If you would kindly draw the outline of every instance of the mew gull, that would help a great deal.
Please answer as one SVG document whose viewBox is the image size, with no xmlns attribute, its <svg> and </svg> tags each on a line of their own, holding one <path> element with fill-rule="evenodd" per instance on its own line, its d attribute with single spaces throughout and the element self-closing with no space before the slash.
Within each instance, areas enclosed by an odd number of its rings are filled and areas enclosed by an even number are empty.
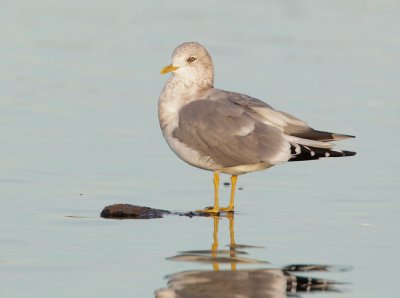
<svg viewBox="0 0 400 298">
<path fill-rule="evenodd" d="M 206 170 L 212 171 L 214 176 L 214 206 L 199 211 L 209 213 L 230 212 L 234 210 L 234 201 L 236 184 L 238 175 L 261 170 L 289 161 L 312 160 L 329 157 L 353 156 L 356 152 L 336 150 L 332 149 L 331 141 L 352 138 L 353 136 L 320 131 L 311 128 L 303 121 L 287 113 L 274 109 L 269 105 L 260 100 L 247 95 L 218 89 L 213 87 L 214 75 L 213 62 L 207 50 L 197 42 L 187 42 L 177 46 L 172 55 L 172 63 L 161 70 L 161 74 L 172 72 L 172 76 L 167 81 L 159 98 L 158 111 L 160 126 L 165 140 L 178 157 L 190 165 Z M 219 206 L 218 197 L 219 173 L 231 174 L 231 192 L 229 205 L 226 209 Z"/>
</svg>

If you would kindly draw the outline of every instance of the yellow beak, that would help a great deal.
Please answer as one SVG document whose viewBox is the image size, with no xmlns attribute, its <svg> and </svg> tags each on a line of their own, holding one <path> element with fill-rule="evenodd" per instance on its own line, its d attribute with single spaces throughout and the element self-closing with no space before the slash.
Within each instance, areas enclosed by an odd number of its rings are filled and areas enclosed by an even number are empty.
<svg viewBox="0 0 400 298">
<path fill-rule="evenodd" d="M 173 71 L 179 68 L 179 67 L 174 66 L 171 64 L 167 66 L 165 66 L 165 67 L 161 69 L 160 74 L 165 74 Z"/>
</svg>

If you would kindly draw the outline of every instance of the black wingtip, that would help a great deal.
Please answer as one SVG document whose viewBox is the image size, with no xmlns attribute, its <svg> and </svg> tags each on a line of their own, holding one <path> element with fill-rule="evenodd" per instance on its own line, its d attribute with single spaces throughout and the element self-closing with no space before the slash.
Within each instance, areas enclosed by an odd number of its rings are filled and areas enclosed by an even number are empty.
<svg viewBox="0 0 400 298">
<path fill-rule="evenodd" d="M 346 156 L 353 156 L 357 154 L 356 152 L 350 151 L 342 151 L 345 157 Z"/>
<path fill-rule="evenodd" d="M 288 161 L 296 161 L 313 160 L 323 158 L 339 157 L 352 156 L 356 155 L 356 152 L 343 150 L 335 150 L 328 148 L 322 148 L 307 146 L 300 144 L 291 144 L 291 157 Z"/>
</svg>

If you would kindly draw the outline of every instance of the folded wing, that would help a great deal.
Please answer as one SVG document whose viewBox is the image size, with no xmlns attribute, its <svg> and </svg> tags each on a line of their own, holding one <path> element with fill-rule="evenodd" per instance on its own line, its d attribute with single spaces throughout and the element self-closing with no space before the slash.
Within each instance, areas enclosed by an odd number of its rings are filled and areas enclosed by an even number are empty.
<svg viewBox="0 0 400 298">
<path fill-rule="evenodd" d="M 235 104 L 228 100 L 219 100 L 215 101 L 205 100 L 198 100 L 188 104 L 181 109 L 179 113 L 179 125 L 173 132 L 172 136 L 189 147 L 193 148 L 205 156 L 209 156 L 216 162 L 226 167 L 231 167 L 248 164 L 257 164 L 262 162 L 269 163 L 277 163 L 286 161 L 291 157 L 290 152 L 290 145 L 285 139 L 281 130 L 273 126 L 264 123 L 252 115 L 252 112 L 247 109 Z"/>
</svg>

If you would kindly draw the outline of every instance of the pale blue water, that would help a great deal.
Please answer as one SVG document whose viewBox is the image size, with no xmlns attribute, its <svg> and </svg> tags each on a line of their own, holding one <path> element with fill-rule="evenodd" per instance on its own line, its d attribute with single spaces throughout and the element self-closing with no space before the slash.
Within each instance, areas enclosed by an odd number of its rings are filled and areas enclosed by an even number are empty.
<svg viewBox="0 0 400 298">
<path fill-rule="evenodd" d="M 200 3 L 185 1 L 154 1 L 150 3 L 130 1 L 87 1 L 18 1 L 3 3 L 0 13 L 0 137 L 0 181 L 2 212 L 0 219 L 0 297 L 154 297 L 154 291 L 168 285 L 164 276 L 188 270 L 212 270 L 212 265 L 166 260 L 181 251 L 210 249 L 213 239 L 213 220 L 209 218 L 168 217 L 164 219 L 143 221 L 114 221 L 99 218 L 99 213 L 105 205 L 121 202 L 184 211 L 210 205 L 212 201 L 211 174 L 191 167 L 178 160 L 165 144 L 158 127 L 157 98 L 167 77 L 159 75 L 159 68 L 170 63 L 171 51 L 183 41 L 199 41 L 208 48 L 214 59 L 217 87 L 250 94 L 303 119 L 318 129 L 354 134 L 355 140 L 341 142 L 340 147 L 359 152 L 356 157 L 321 161 L 292 163 L 239 178 L 236 207 L 235 236 L 238 243 L 266 247 L 251 250 L 251 258 L 271 262 L 262 268 L 280 268 L 292 264 L 321 264 L 353 267 L 351 271 L 305 274 L 347 283 L 342 292 L 318 293 L 312 297 L 397 297 L 397 269 L 400 264 L 400 174 L 400 100 L 400 25 L 398 1 L 249 1 L 204 1 Z M 228 220 L 224 217 L 220 222 L 220 247 L 229 244 Z M 227 202 L 228 190 L 221 188 L 222 196 Z M 239 264 L 237 270 L 253 267 Z"/>
</svg>

